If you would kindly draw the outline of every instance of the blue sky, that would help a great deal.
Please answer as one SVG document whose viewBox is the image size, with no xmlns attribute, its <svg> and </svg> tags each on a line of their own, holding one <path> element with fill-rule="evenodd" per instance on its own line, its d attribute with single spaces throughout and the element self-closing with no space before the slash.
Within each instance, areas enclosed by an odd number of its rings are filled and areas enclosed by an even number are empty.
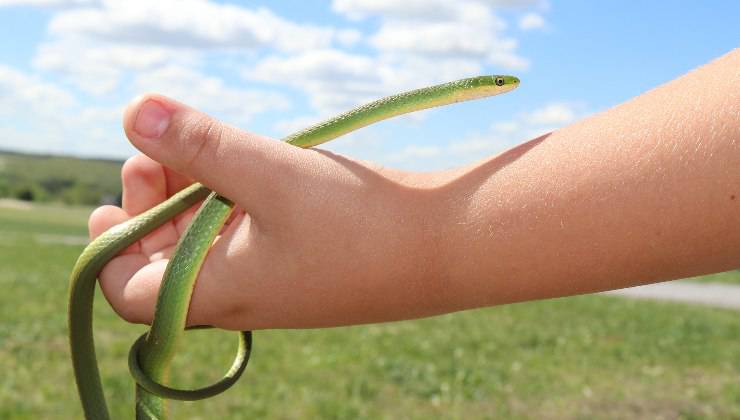
<svg viewBox="0 0 740 420">
<path fill-rule="evenodd" d="M 740 45 L 740 1 L 691 2 L 683 1 L 624 2 L 618 1 L 472 0 L 438 0 L 226 1 L 0 0 L 0 149 L 104 157 L 125 158 L 135 153 L 120 129 L 121 109 L 131 98 L 146 91 L 157 91 L 192 105 L 236 126 L 278 138 L 323 118 L 381 96 L 421 86 L 479 74 L 515 74 L 523 81 L 520 88 L 507 95 L 425 112 L 378 124 L 322 146 L 349 156 L 404 169 L 429 170 L 451 167 L 481 159 L 532 137 L 606 109 L 680 75 Z"/>
</svg>

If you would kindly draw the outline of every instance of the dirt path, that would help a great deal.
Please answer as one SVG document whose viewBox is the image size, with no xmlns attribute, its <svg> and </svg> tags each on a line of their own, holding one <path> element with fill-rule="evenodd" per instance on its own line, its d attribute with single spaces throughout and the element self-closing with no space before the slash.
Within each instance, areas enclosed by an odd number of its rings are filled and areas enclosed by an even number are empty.
<svg viewBox="0 0 740 420">
<path fill-rule="evenodd" d="M 664 300 L 705 305 L 736 310 L 740 310 L 740 285 L 690 282 L 686 281 L 674 281 L 670 282 L 659 283 L 606 292 L 603 294 L 641 299 Z"/>
</svg>

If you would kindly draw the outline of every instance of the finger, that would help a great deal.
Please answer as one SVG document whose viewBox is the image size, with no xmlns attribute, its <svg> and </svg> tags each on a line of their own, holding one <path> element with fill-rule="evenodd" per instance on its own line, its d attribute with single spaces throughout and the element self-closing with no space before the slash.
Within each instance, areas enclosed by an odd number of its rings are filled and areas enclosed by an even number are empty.
<svg viewBox="0 0 740 420">
<path fill-rule="evenodd" d="M 149 324 L 153 318 L 159 290 L 169 259 L 174 251 L 174 246 L 163 250 L 161 255 L 149 256 L 139 253 L 116 257 L 105 266 L 99 276 L 102 290 L 106 298 L 118 315 L 130 322 Z M 237 282 L 230 280 L 230 273 L 224 259 L 226 251 L 237 227 L 233 225 L 215 240 L 215 251 L 210 254 L 198 276 L 188 312 L 188 325 L 219 325 L 223 320 L 223 314 L 232 311 L 233 303 L 224 301 L 236 295 L 242 286 Z M 247 222 L 243 216 L 236 219 L 234 223 Z"/>
<path fill-rule="evenodd" d="M 125 211 L 118 207 L 110 205 L 106 205 L 97 208 L 92 212 L 88 220 L 88 226 L 89 236 L 91 240 L 95 239 L 101 234 L 112 227 L 125 221 L 129 218 Z"/>
<path fill-rule="evenodd" d="M 114 226 L 127 221 L 130 217 L 124 210 L 115 206 L 107 205 L 95 209 L 89 218 L 88 223 L 89 236 L 91 240 L 96 238 L 101 234 Z M 136 242 L 124 250 L 121 254 L 134 253 L 139 251 L 139 242 Z"/>
<path fill-rule="evenodd" d="M 167 198 L 167 183 L 165 177 L 163 166 L 145 155 L 139 154 L 128 159 L 124 164 L 122 170 L 122 182 L 123 186 L 122 203 L 123 210 L 132 215 L 137 215 L 162 202 Z"/>
<path fill-rule="evenodd" d="M 144 155 L 140 154 L 127 160 L 122 169 L 123 199 L 122 197 L 123 210 L 130 215 L 138 215 L 164 201 L 168 198 L 168 183 L 165 170 L 161 164 Z M 165 247 L 175 243 L 179 236 L 178 231 L 174 223 L 168 221 L 140 241 L 142 253 L 150 255 Z"/>
<path fill-rule="evenodd" d="M 268 213 L 275 204 L 275 194 L 291 190 L 290 185 L 297 177 L 292 176 L 297 168 L 304 166 L 302 150 L 293 146 L 240 131 L 191 108 L 159 95 L 150 94 L 137 99 L 127 108 L 124 118 L 124 128 L 133 145 L 153 159 L 178 172 L 201 182 L 210 188 L 246 206 L 255 217 L 259 218 L 261 213 Z M 251 204 L 259 203 L 259 208 L 254 208 Z"/>
<path fill-rule="evenodd" d="M 101 272 L 99 276 L 102 292 L 117 314 L 127 321 L 135 323 L 150 323 L 153 318 L 154 309 L 159 288 L 168 260 L 164 259 L 152 262 L 144 254 L 138 253 L 137 254 L 123 255 L 115 258 L 108 263 Z"/>
</svg>

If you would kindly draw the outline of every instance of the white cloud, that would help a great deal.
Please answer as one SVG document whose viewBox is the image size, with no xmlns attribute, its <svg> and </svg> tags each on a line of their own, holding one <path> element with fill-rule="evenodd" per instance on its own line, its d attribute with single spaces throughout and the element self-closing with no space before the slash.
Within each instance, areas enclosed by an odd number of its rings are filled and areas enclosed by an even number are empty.
<svg viewBox="0 0 740 420">
<path fill-rule="evenodd" d="M 354 20 L 358 20 L 366 18 L 373 15 L 380 15 L 393 18 L 423 20 L 446 20 L 457 15 L 461 9 L 452 2 L 445 0 L 408 0 L 404 1 L 390 0 L 334 0 L 332 4 L 332 9 L 336 12 L 344 15 Z"/>
<path fill-rule="evenodd" d="M 379 32 L 370 39 L 371 44 L 381 51 L 409 56 L 417 55 L 437 59 L 467 59 L 494 65 L 508 69 L 526 69 L 529 64 L 528 60 L 516 54 L 517 41 L 511 38 L 501 37 L 498 33 L 500 28 L 504 26 L 502 21 L 494 16 L 481 17 L 467 22 L 437 22 L 419 26 L 407 21 L 389 21 L 383 24 Z"/>
<path fill-rule="evenodd" d="M 35 68 L 56 73 L 85 91 L 97 95 L 109 94 L 119 87 L 122 78 L 131 72 L 137 72 L 146 71 L 172 63 L 194 63 L 197 59 L 192 52 L 184 51 L 175 51 L 164 47 L 116 44 L 112 45 L 96 43 L 88 40 L 79 40 L 64 39 L 59 41 L 47 43 L 40 46 L 33 62 Z"/>
<path fill-rule="evenodd" d="M 583 104 L 570 102 L 556 102 L 546 104 L 530 112 L 520 114 L 510 121 L 497 122 L 492 125 L 486 134 L 473 136 L 467 139 L 451 143 L 449 148 L 464 156 L 474 158 L 482 158 L 486 156 L 478 153 L 480 151 L 499 152 L 519 143 L 542 135 L 574 122 L 590 113 Z"/>
<path fill-rule="evenodd" d="M 445 0 L 412 0 L 401 2 L 393 0 L 335 0 L 332 4 L 333 11 L 355 20 L 378 18 L 378 28 L 367 35 L 365 42 L 371 48 L 360 53 L 333 48 L 325 48 L 297 53 L 272 54 L 242 73 L 248 80 L 287 85 L 305 92 L 313 110 L 309 114 L 283 119 L 274 126 L 282 134 L 304 127 L 315 121 L 383 96 L 437 83 L 490 72 L 500 72 L 504 69 L 526 69 L 530 62 L 517 52 L 518 42 L 506 34 L 508 24 L 494 12 L 498 7 L 526 7 L 545 4 L 541 1 L 520 0 L 463 0 L 452 2 Z M 417 153 L 429 153 L 429 147 L 413 147 L 396 153 L 391 161 L 398 162 Z M 424 118 L 415 114 L 413 118 Z"/>
<path fill-rule="evenodd" d="M 466 59 L 510 69 L 522 69 L 528 67 L 528 60 L 516 54 L 517 40 L 502 35 L 507 26 L 505 21 L 496 15 L 492 6 L 504 5 L 511 6 L 517 3 L 530 3 L 530 2 L 463 0 L 453 2 L 440 0 L 427 1 L 415 0 L 400 2 L 388 0 L 378 1 L 361 0 L 357 1 L 345 0 L 335 0 L 332 9 L 353 19 L 360 19 L 378 15 L 381 20 L 380 29 L 368 40 L 380 53 L 398 54 L 406 57 L 415 56 L 423 56 L 436 59 Z"/>
<path fill-rule="evenodd" d="M 72 7 L 77 7 L 94 5 L 99 3 L 99 0 L 0 0 L 0 7 L 5 6 L 22 6 L 45 7 L 63 8 Z"/>
<path fill-rule="evenodd" d="M 583 106 L 579 104 L 566 102 L 559 102 L 547 104 L 531 112 L 520 114 L 512 120 L 494 123 L 486 133 L 473 135 L 457 141 L 453 141 L 443 146 L 410 145 L 398 152 L 386 154 L 381 161 L 408 169 L 444 169 L 467 164 L 497 154 L 522 142 L 552 131 L 573 122 L 587 114 Z"/>
<path fill-rule="evenodd" d="M 381 15 L 385 17 L 420 20 L 446 20 L 458 18 L 459 14 L 476 6 L 518 8 L 531 6 L 546 5 L 546 1 L 540 0 L 460 0 L 456 1 L 442 0 L 407 0 L 403 1 L 393 0 L 333 0 L 332 9 L 336 12 L 355 20 L 363 19 L 373 15 Z"/>
<path fill-rule="evenodd" d="M 521 17 L 518 24 L 519 28 L 526 31 L 527 30 L 540 29 L 545 27 L 545 22 L 544 18 L 540 15 L 536 13 L 528 13 Z"/>
<path fill-rule="evenodd" d="M 0 65 L 0 148 L 4 148 L 45 153 L 73 153 L 91 156 L 129 156 L 134 150 L 124 138 L 121 128 L 121 118 L 125 104 L 105 104 L 83 105 L 69 92 L 36 76 L 26 74 L 14 69 Z M 286 109 L 289 104 L 286 98 L 275 93 L 229 86 L 219 78 L 205 75 L 189 68 L 171 65 L 138 74 L 132 83 L 133 89 L 140 92 L 155 90 L 183 101 L 230 123 L 245 126 L 257 113 Z"/>
<path fill-rule="evenodd" d="M 346 47 L 354 46 L 361 41 L 363 36 L 361 32 L 356 30 L 340 30 L 336 32 L 336 38 L 338 43 L 343 46 Z"/>
<path fill-rule="evenodd" d="M 230 4 L 220 4 L 202 0 L 164 0 L 160 1 L 132 0 L 124 2 L 115 0 L 103 0 L 103 7 L 72 10 L 58 14 L 52 20 L 49 26 L 50 33 L 61 36 L 77 36 L 120 43 L 167 46 L 181 48 L 236 48 L 249 50 L 267 46 L 290 51 L 328 46 L 338 34 L 334 29 L 315 26 L 297 24 L 284 19 L 263 8 L 253 10 Z"/>
<path fill-rule="evenodd" d="M 120 133 L 120 108 L 114 109 L 102 106 L 90 107 L 83 107 L 73 95 L 57 86 L 41 79 L 37 76 L 28 75 L 11 68 L 0 66 L 0 147 L 4 148 L 45 153 L 75 153 L 87 155 L 115 155 L 130 154 L 133 149 L 129 144 L 121 139 L 122 135 L 111 135 L 113 131 Z"/>
<path fill-rule="evenodd" d="M 474 60 L 464 59 L 454 59 L 440 60 L 419 56 L 408 57 L 392 55 L 374 56 L 348 53 L 334 48 L 284 57 L 272 56 L 258 63 L 251 69 L 245 71 L 244 76 L 249 79 L 267 82 L 285 84 L 304 91 L 308 95 L 310 103 L 321 117 L 343 111 L 381 97 L 420 87 L 477 74 L 483 70 Z"/>
<path fill-rule="evenodd" d="M 486 72 L 486 67 L 493 66 L 503 69 L 522 69 L 528 67 L 528 60 L 517 53 L 517 40 L 502 35 L 508 25 L 493 12 L 492 6 L 513 6 L 535 3 L 531 1 L 496 1 L 464 0 L 453 2 L 438 0 L 429 1 L 413 0 L 402 2 L 386 0 L 375 1 L 363 0 L 335 0 L 332 6 L 335 11 L 356 20 L 376 16 L 380 18 L 379 28 L 366 39 L 372 50 L 361 54 L 330 48 L 285 55 L 273 55 L 257 63 L 253 69 L 243 72 L 247 79 L 286 84 L 302 90 L 308 95 L 310 103 L 320 116 L 331 114 L 389 94 Z"/>
<path fill-rule="evenodd" d="M 0 114 L 5 115 L 31 111 L 35 114 L 40 114 L 46 116 L 52 116 L 57 114 L 59 109 L 69 108 L 77 105 L 76 101 L 72 95 L 56 86 L 27 75 L 9 67 L 0 65 Z"/>
<path fill-rule="evenodd" d="M 170 65 L 193 68 L 201 67 L 212 57 L 218 53 L 240 56 L 242 64 L 251 54 L 267 51 L 296 52 L 328 47 L 335 43 L 342 46 L 351 46 L 359 42 L 362 36 L 357 30 L 298 24 L 282 18 L 265 8 L 250 9 L 230 4 L 222 4 L 201 0 L 166 0 L 154 2 L 143 0 L 122 1 L 101 0 L 100 6 L 61 11 L 52 17 L 48 30 L 53 39 L 40 45 L 33 64 L 39 70 L 57 73 L 87 92 L 97 95 L 109 94 L 120 87 L 122 77 Z"/>
<path fill-rule="evenodd" d="M 229 86 L 220 78 L 206 75 L 187 67 L 172 65 L 154 70 L 140 73 L 133 82 L 133 90 L 139 92 L 146 92 L 155 91 L 174 98 L 211 114 L 232 124 L 246 125 L 258 113 L 275 110 L 286 110 L 291 103 L 282 95 L 270 91 L 245 89 L 235 86 Z"/>
<path fill-rule="evenodd" d="M 28 125 L 38 125 L 49 139 L 68 144 L 69 151 L 87 154 L 127 153 L 130 148 L 120 135 L 121 102 L 142 91 L 155 91 L 171 96 L 236 125 L 247 125 L 257 114 L 273 112 L 280 119 L 274 126 L 281 132 L 294 131 L 327 116 L 386 95 L 472 75 L 528 67 L 528 60 L 519 53 L 517 41 L 507 31 L 509 26 L 496 9 L 504 7 L 528 7 L 545 4 L 537 0 L 410 0 L 402 2 L 387 0 L 334 0 L 334 11 L 354 19 L 376 19 L 371 25 L 356 25 L 364 31 L 333 26 L 319 26 L 291 21 L 265 8 L 250 8 L 228 3 L 203 0 L 65 0 L 0 0 L 0 5 L 21 4 L 54 7 L 46 39 L 39 45 L 32 63 L 36 76 L 26 76 L 28 92 L 35 92 L 31 86 L 44 86 L 73 102 L 64 106 L 59 98 L 46 100 L 47 111 L 41 112 L 37 124 L 27 117 Z M 291 104 L 284 93 L 292 89 L 304 92 L 310 106 L 303 113 L 285 112 Z M 398 152 L 397 156 L 423 155 L 427 159 L 443 158 L 429 146 L 412 146 Z M 14 104 L 0 97 L 0 107 L 16 108 L 20 91 L 13 90 Z M 472 144 L 455 149 L 442 145 L 444 153 L 461 153 L 463 149 L 486 148 Z M 235 74 L 242 74 L 250 85 L 261 85 L 261 90 L 232 81 Z M 353 148 L 351 139 L 338 142 L 340 148 Z M 382 156 L 391 150 L 376 145 L 376 156 Z M 34 102 L 24 108 L 35 110 L 45 104 Z M 377 138 L 371 129 L 365 137 Z M 26 132 L 18 124 L 15 131 Z M 62 81 L 58 86 L 47 81 Z"/>
<path fill-rule="evenodd" d="M 289 57 L 270 57 L 260 62 L 252 69 L 245 71 L 245 76 L 250 79 L 268 82 L 285 84 L 304 91 L 308 94 L 313 108 L 323 115 L 354 106 L 363 101 L 378 97 L 384 90 L 384 80 L 389 78 L 390 68 L 367 56 L 348 53 L 333 49 L 326 49 L 307 52 Z"/>
<path fill-rule="evenodd" d="M 33 147 L 62 148 L 81 154 L 130 154 L 132 149 L 125 141 L 121 141 L 120 116 L 124 101 L 143 91 L 156 91 L 185 102 L 230 123 L 245 126 L 258 113 L 287 110 L 291 104 L 286 96 L 266 89 L 252 89 L 226 82 L 228 71 L 235 72 L 234 68 L 217 73 L 211 70 L 220 57 L 235 58 L 238 66 L 243 66 L 257 55 L 266 51 L 287 53 L 339 45 L 345 47 L 359 43 L 363 35 L 356 30 L 298 24 L 285 19 L 264 8 L 254 9 L 202 0 L 128 1 L 48 1 L 25 2 L 30 5 L 57 7 L 48 25 L 48 38 L 39 46 L 32 62 L 37 81 L 44 77 L 69 83 L 94 97 L 91 106 L 71 106 L 50 100 L 18 105 L 17 95 L 37 92 L 29 84 L 13 83 L 26 88 L 15 91 L 12 105 L 6 95 L 0 102 L 10 109 L 34 109 L 34 117 L 12 119 L 15 140 L 24 136 L 24 125 L 37 127 L 40 138 Z M 46 82 L 74 102 L 75 95 Z M 35 112 L 46 105 L 50 112 Z"/>
<path fill-rule="evenodd" d="M 547 105 L 528 114 L 526 117 L 527 122 L 533 125 L 545 125 L 549 126 L 558 125 L 562 125 L 574 121 L 577 112 L 572 104 L 560 102 L 561 103 L 552 103 Z"/>
</svg>

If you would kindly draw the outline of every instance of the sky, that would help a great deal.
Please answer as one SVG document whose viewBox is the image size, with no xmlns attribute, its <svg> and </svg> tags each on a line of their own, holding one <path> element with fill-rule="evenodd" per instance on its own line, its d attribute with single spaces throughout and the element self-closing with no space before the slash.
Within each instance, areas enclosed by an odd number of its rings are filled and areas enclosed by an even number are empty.
<svg viewBox="0 0 740 420">
<path fill-rule="evenodd" d="M 0 149 L 91 157 L 126 158 L 136 153 L 121 131 L 121 111 L 131 99 L 145 92 L 159 92 L 197 108 L 229 124 L 278 139 L 322 119 L 379 97 L 436 83 L 483 74 L 514 74 L 522 80 L 519 88 L 505 95 L 412 114 L 371 126 L 321 146 L 334 152 L 396 168 L 424 171 L 448 168 L 480 160 L 534 137 L 606 109 L 679 76 L 740 46 L 740 1 L 690 1 L 420 0 L 242 1 L 188 0 L 0 0 Z"/>
</svg>

